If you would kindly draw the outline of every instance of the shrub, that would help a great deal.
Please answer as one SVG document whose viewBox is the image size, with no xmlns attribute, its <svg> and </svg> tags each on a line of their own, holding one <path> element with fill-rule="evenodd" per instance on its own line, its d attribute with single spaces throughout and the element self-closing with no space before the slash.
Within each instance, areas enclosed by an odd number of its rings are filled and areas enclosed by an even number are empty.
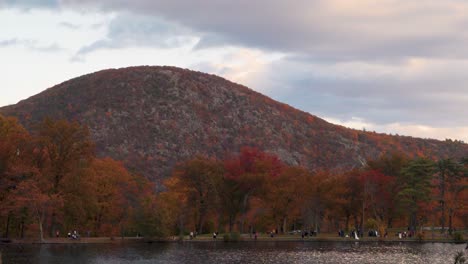
<svg viewBox="0 0 468 264">
<path fill-rule="evenodd" d="M 226 242 L 235 242 L 240 241 L 240 234 L 236 232 L 231 232 L 233 233 L 227 233 L 223 235 L 223 240 Z"/>
<path fill-rule="evenodd" d="M 416 235 L 416 237 L 417 241 L 422 242 L 424 240 L 425 236 L 424 232 L 418 232 Z"/>
<path fill-rule="evenodd" d="M 458 232 L 457 232 L 453 234 L 453 239 L 455 243 L 464 243 L 464 238 L 462 233 Z"/>
</svg>

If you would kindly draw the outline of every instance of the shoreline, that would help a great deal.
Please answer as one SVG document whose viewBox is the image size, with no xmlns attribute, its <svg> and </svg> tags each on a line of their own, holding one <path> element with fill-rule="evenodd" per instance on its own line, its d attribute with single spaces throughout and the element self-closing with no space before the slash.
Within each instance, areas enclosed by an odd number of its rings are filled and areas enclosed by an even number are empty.
<svg viewBox="0 0 468 264">
<path fill-rule="evenodd" d="M 32 239 L 28 238 L 24 239 L 11 239 L 7 242 L 4 240 L 0 242 L 0 245 L 17 244 L 108 244 L 131 243 L 140 243 L 144 242 L 144 238 L 140 237 L 139 238 L 135 237 L 124 237 L 123 239 L 120 237 L 87 237 L 78 239 L 62 238 L 45 238 L 42 242 L 38 239 Z"/>
<path fill-rule="evenodd" d="M 225 243 L 246 243 L 258 242 L 262 243 L 267 242 L 302 242 L 306 243 L 321 242 L 345 242 L 347 243 L 358 242 L 398 243 L 396 242 L 411 243 L 444 243 L 463 244 L 468 242 L 457 242 L 452 239 L 425 239 L 421 240 L 410 238 L 405 238 L 401 239 L 395 238 L 385 238 L 363 237 L 358 240 L 350 238 L 335 237 L 329 236 L 306 238 L 287 236 L 277 236 L 272 238 L 268 236 L 261 236 L 256 239 L 251 238 L 247 235 L 242 235 L 240 241 L 233 241 L 225 242 L 222 237 L 215 239 L 208 236 L 200 236 L 193 239 L 185 238 L 181 240 L 176 237 L 162 238 L 127 237 L 91 237 L 81 238 L 76 240 L 67 238 L 48 238 L 43 240 L 42 242 L 36 239 L 21 239 L 1 240 L 0 245 L 27 244 L 107 244 L 160 243 L 206 243 L 210 242 Z"/>
</svg>

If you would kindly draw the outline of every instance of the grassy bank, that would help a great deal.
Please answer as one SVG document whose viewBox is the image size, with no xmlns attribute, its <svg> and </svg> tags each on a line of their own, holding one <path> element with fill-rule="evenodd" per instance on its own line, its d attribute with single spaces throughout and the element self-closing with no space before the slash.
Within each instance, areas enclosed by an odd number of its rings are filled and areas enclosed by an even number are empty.
<svg viewBox="0 0 468 264">
<path fill-rule="evenodd" d="M 86 237 L 84 238 L 75 239 L 65 238 L 45 238 L 42 242 L 38 239 L 30 239 L 32 238 L 24 239 L 12 239 L 9 241 L 3 243 L 22 244 L 40 244 L 38 243 L 47 244 L 91 244 L 114 243 L 134 243 L 143 242 L 145 238 L 138 237 L 140 238 L 134 237 L 123 237 L 125 238 L 117 237 Z"/>
<path fill-rule="evenodd" d="M 357 240 L 353 238 L 345 237 L 339 237 L 335 234 L 327 233 L 322 233 L 316 236 L 302 238 L 300 234 L 291 235 L 287 234 L 279 234 L 272 237 L 269 234 L 259 233 L 256 239 L 248 234 L 243 234 L 239 236 L 238 241 L 243 242 L 250 242 L 259 241 L 263 242 L 274 241 L 291 241 L 318 242 L 322 241 L 337 242 L 355 242 L 359 241 L 366 242 L 423 242 L 432 243 L 436 242 L 443 243 L 455 243 L 454 239 L 449 236 L 438 234 L 434 235 L 430 234 L 426 234 L 422 240 L 415 237 L 411 238 L 404 238 L 400 239 L 394 234 L 390 235 L 386 238 L 378 237 L 371 237 L 365 236 Z M 184 236 L 182 240 L 175 236 L 164 238 L 122 237 L 84 237 L 79 239 L 59 238 L 47 238 L 42 242 L 37 239 L 12 239 L 7 243 L 13 243 L 34 244 L 38 243 L 53 244 L 81 244 L 123 243 L 137 243 L 166 242 L 211 242 L 215 241 L 220 242 L 224 242 L 223 238 L 224 234 L 219 234 L 215 240 L 211 234 L 202 234 L 192 239 L 188 236 Z"/>
<path fill-rule="evenodd" d="M 448 243 L 455 243 L 454 239 L 449 236 L 438 234 L 432 236 L 432 234 L 426 234 L 422 240 L 415 237 L 409 238 L 398 238 L 397 234 L 392 234 L 385 238 L 379 237 L 369 237 L 367 236 L 361 237 L 357 240 L 349 237 L 340 237 L 333 233 L 323 233 L 313 237 L 308 237 L 302 238 L 300 234 L 291 235 L 287 234 L 279 234 L 272 237 L 268 234 L 260 233 L 255 240 L 254 235 L 244 234 L 241 235 L 239 240 L 244 242 L 249 241 L 298 241 L 311 242 L 318 241 L 341 242 L 352 242 L 361 241 L 366 242 L 370 241 L 381 242 L 427 242 L 431 243 L 435 242 Z M 191 239 L 187 236 L 184 237 L 183 241 L 194 242 L 204 242 L 215 241 L 211 235 L 203 234 L 205 235 L 199 235 L 195 238 Z M 224 234 L 218 234 L 216 241 L 223 242 L 223 238 Z"/>
</svg>

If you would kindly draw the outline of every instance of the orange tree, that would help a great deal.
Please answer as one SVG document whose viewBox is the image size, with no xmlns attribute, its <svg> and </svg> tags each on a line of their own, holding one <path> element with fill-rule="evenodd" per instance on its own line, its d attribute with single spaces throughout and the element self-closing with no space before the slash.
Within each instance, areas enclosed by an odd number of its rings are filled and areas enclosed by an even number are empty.
<svg viewBox="0 0 468 264">
<path fill-rule="evenodd" d="M 33 169 L 31 157 L 31 138 L 28 132 L 19 124 L 15 118 L 0 116 L 0 209 L 0 219 L 6 219 L 1 223 L 6 223 L 4 228 L 0 226 L 0 230 L 4 231 L 3 236 L 8 237 L 12 221 L 19 221 L 22 231 L 25 220 L 25 215 L 21 213 L 24 210 L 20 210 L 19 205 L 15 204 L 15 200 L 11 197 L 12 193 L 23 180 L 31 176 L 34 170 Z"/>
<path fill-rule="evenodd" d="M 197 157 L 176 166 L 171 179 L 164 183 L 170 192 L 177 193 L 181 200 L 181 206 L 184 208 L 179 217 L 184 217 L 179 221 L 186 222 L 185 218 L 190 217 L 194 226 L 194 230 L 200 233 L 204 232 L 204 228 L 208 214 L 216 214 L 220 205 L 219 193 L 221 189 L 223 174 L 223 167 L 221 163 L 213 159 Z"/>
</svg>

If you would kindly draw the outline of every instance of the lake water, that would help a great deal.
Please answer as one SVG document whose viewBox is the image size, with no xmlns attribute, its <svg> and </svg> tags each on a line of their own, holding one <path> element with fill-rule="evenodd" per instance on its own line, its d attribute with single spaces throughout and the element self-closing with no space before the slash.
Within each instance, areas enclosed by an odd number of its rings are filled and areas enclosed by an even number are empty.
<svg viewBox="0 0 468 264">
<path fill-rule="evenodd" d="M 3 264 L 14 263 L 119 263 L 265 263 L 370 263 L 407 263 L 442 264 L 453 263 L 453 257 L 457 251 L 461 251 L 465 249 L 465 244 L 429 243 L 414 243 L 344 242 L 264 242 L 226 243 L 220 241 L 216 242 L 132 244 L 59 244 L 37 245 L 0 245 L 2 256 Z"/>
</svg>

